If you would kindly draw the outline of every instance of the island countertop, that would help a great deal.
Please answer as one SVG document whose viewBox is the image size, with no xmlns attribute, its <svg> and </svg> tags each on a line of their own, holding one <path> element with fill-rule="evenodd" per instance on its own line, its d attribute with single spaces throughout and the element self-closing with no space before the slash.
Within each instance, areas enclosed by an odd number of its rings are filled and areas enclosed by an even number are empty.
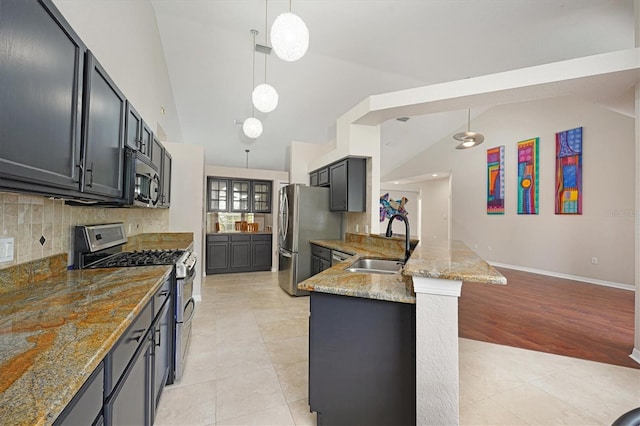
<svg viewBox="0 0 640 426">
<path fill-rule="evenodd" d="M 400 273 L 391 274 L 354 273 L 344 270 L 360 257 L 373 257 L 383 259 L 404 259 L 404 239 L 390 239 L 374 235 L 354 234 L 347 233 L 344 240 L 312 240 L 311 243 L 353 255 L 353 257 L 337 264 L 326 270 L 298 284 L 298 288 L 303 290 L 388 301 L 415 304 L 415 293 L 413 287 L 413 277 L 422 277 L 499 284 L 506 284 L 506 278 L 460 241 L 452 241 L 445 244 L 417 244 L 408 261 Z"/>
<path fill-rule="evenodd" d="M 67 254 L 61 254 L 0 270 L 0 424 L 31 425 L 51 425 L 172 272 L 173 266 L 150 266 L 130 268 L 67 270 Z M 192 233 L 174 234 L 144 234 L 130 238 L 127 250 L 158 249 L 185 249 L 191 246 L 193 239 Z"/>
</svg>

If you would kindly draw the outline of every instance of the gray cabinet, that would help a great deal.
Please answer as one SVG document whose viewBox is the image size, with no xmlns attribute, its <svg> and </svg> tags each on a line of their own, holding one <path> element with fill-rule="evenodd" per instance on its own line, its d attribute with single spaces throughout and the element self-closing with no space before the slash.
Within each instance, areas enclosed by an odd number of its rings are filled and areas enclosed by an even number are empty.
<svg viewBox="0 0 640 426">
<path fill-rule="evenodd" d="M 310 297 L 309 348 L 309 403 L 312 411 L 317 412 L 317 425 L 416 425 L 416 386 L 415 333 L 415 305 L 312 292 Z"/>
<path fill-rule="evenodd" d="M 163 152 L 164 148 L 158 139 L 152 134 L 150 150 L 149 152 L 151 163 L 155 166 L 156 170 L 160 171 L 162 167 L 163 156 Z"/>
<path fill-rule="evenodd" d="M 207 182 L 207 209 L 211 212 L 228 212 L 251 213 L 270 213 L 272 202 L 272 181 L 266 181 L 237 179 L 218 177 L 208 177 Z"/>
<path fill-rule="evenodd" d="M 230 254 L 230 272 L 238 271 L 247 271 L 251 269 L 251 235 L 231 235 Z"/>
<path fill-rule="evenodd" d="M 311 245 L 311 276 L 319 273 L 331 267 L 331 251 L 330 249 L 313 244 L 309 244 Z"/>
<path fill-rule="evenodd" d="M 125 134 L 125 146 L 135 151 L 142 151 L 142 131 L 143 121 L 141 116 L 135 109 L 131 103 L 127 101 L 126 105 Z"/>
<path fill-rule="evenodd" d="M 206 273 L 208 274 L 225 273 L 229 271 L 230 262 L 229 261 L 229 235 L 207 235 L 206 260 Z"/>
<path fill-rule="evenodd" d="M 267 271 L 271 270 L 272 260 L 272 234 L 260 234 L 240 233 L 238 234 L 211 234 L 207 235 L 207 239 L 206 270 L 207 274 L 242 272 Z"/>
<path fill-rule="evenodd" d="M 172 301 L 169 297 L 162 307 L 157 317 L 153 335 L 153 349 L 152 353 L 153 357 L 153 379 L 151 400 L 152 402 L 152 424 L 156 414 L 162 392 L 169 379 L 172 365 L 171 361 L 172 349 L 172 343 L 171 328 L 173 317 Z"/>
<path fill-rule="evenodd" d="M 231 180 L 231 199 L 230 212 L 250 212 L 252 204 L 251 203 L 250 196 L 251 182 L 243 180 Z"/>
<path fill-rule="evenodd" d="M 170 207 L 171 197 L 171 185 L 172 163 L 172 157 L 164 147 L 162 147 L 162 153 L 163 155 L 161 171 L 161 176 L 160 195 L 159 199 L 158 206 L 167 208 Z"/>
<path fill-rule="evenodd" d="M 310 173 L 310 186 L 317 186 L 326 187 L 330 186 L 329 167 L 324 167 L 314 171 Z"/>
<path fill-rule="evenodd" d="M 252 206 L 251 211 L 255 213 L 271 213 L 271 204 L 272 181 L 251 181 L 252 195 Z"/>
<path fill-rule="evenodd" d="M 103 394 L 104 388 L 104 366 L 101 362 L 100 364 L 85 383 L 65 409 L 55 421 L 54 425 L 68 426 L 83 425 L 91 425 L 97 423 L 102 418 L 103 402 L 104 398 Z"/>
<path fill-rule="evenodd" d="M 330 211 L 336 211 L 362 212 L 366 211 L 366 159 L 362 158 L 348 158 L 339 162 L 329 166 L 330 186 Z"/>
<path fill-rule="evenodd" d="M 50 0 L 32 0 L 16 1 L 0 0 L 0 97 L 3 107 L 0 116 L 0 188 L 48 194 L 69 195 L 78 194 L 80 183 L 81 138 L 80 134 L 82 97 L 84 77 L 85 46 Z"/>
<path fill-rule="evenodd" d="M 123 194 L 124 164 L 124 146 L 126 99 L 91 52 L 87 50 L 85 69 L 85 85 L 83 109 L 82 132 L 83 173 L 81 177 L 81 192 L 115 198 L 122 198 Z"/>
<path fill-rule="evenodd" d="M 211 212 L 226 212 L 229 208 L 229 180 L 220 178 L 209 177 L 207 180 L 207 210 Z"/>
</svg>

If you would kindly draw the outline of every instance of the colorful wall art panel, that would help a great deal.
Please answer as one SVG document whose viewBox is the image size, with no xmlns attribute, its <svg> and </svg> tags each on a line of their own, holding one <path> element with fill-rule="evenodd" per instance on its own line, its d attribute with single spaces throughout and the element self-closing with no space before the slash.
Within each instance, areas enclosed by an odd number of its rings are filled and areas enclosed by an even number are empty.
<svg viewBox="0 0 640 426">
<path fill-rule="evenodd" d="M 582 127 L 556 133 L 556 178 L 555 211 L 556 214 L 582 214 Z"/>
<path fill-rule="evenodd" d="M 487 214 L 504 214 L 504 146 L 487 149 Z"/>
<path fill-rule="evenodd" d="M 538 146 L 539 138 L 535 138 L 519 142 L 517 151 L 518 155 L 518 214 L 538 214 L 538 166 L 539 168 Z"/>
</svg>

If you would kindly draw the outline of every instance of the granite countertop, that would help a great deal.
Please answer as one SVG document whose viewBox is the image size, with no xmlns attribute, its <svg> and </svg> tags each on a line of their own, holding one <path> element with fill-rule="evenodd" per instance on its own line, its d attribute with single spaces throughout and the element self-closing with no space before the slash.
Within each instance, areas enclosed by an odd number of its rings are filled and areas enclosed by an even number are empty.
<svg viewBox="0 0 640 426">
<path fill-rule="evenodd" d="M 386 238 L 374 235 L 354 234 L 347 233 L 344 240 L 312 240 L 311 243 L 350 254 L 355 257 L 339 263 L 324 271 L 298 284 L 298 288 L 303 290 L 388 301 L 415 304 L 415 294 L 413 290 L 413 277 L 423 277 L 480 282 L 492 284 L 506 284 L 506 278 L 461 242 L 455 241 L 442 245 L 432 244 L 428 245 L 418 244 L 402 271 L 396 274 L 355 273 L 344 270 L 360 257 L 371 257 L 383 259 L 404 259 L 404 239 Z"/>
<path fill-rule="evenodd" d="M 0 270 L 0 424 L 25 425 L 52 424 L 131 323 L 151 299 L 172 271 L 172 266 L 154 266 L 126 268 L 67 270 L 67 254 L 60 254 L 51 257 Z M 189 248 L 194 238 L 189 234 L 176 234 L 147 234 L 131 237 L 128 249 Z"/>
<path fill-rule="evenodd" d="M 259 235 L 272 235 L 273 233 L 274 232 L 260 231 L 253 232 L 245 231 L 222 231 L 218 232 L 210 232 L 205 235 L 236 235 L 240 234 Z"/>
</svg>

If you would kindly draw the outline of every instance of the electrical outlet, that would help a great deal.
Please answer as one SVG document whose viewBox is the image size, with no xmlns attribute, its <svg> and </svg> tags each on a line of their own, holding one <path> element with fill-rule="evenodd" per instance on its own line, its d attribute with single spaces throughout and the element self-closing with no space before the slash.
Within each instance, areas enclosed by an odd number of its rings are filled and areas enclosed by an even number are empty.
<svg viewBox="0 0 640 426">
<path fill-rule="evenodd" d="M 488 251 L 492 251 L 492 246 L 490 245 L 488 245 L 487 248 Z"/>
<path fill-rule="evenodd" d="M 14 257 L 14 238 L 4 238 L 0 239 L 0 263 L 13 261 Z"/>
<path fill-rule="evenodd" d="M 598 258 L 596 257 L 592 257 L 591 259 L 591 263 L 594 265 L 598 264 Z"/>
</svg>

